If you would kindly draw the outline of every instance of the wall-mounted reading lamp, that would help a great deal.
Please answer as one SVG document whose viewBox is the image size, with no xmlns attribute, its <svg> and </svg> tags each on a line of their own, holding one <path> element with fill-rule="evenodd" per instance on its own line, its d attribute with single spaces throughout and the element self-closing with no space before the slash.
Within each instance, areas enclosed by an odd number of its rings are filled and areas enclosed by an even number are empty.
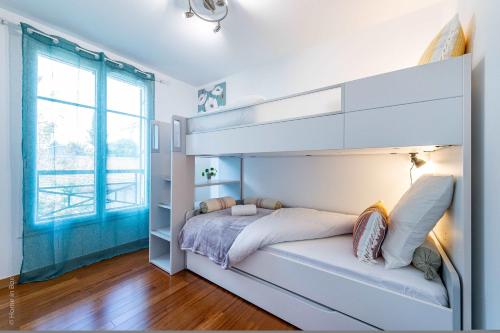
<svg viewBox="0 0 500 333">
<path fill-rule="evenodd" d="M 413 180 L 412 173 L 414 167 L 419 168 L 420 168 L 426 164 L 427 162 L 424 160 L 417 157 L 418 155 L 418 153 L 410 153 L 410 159 L 412 166 L 411 164 L 410 173 L 410 178 L 411 184 L 413 184 Z"/>
<path fill-rule="evenodd" d="M 417 157 L 418 153 L 410 153 L 410 158 L 412 163 L 415 167 L 419 168 L 423 166 L 427 163 L 426 161 Z"/>
</svg>

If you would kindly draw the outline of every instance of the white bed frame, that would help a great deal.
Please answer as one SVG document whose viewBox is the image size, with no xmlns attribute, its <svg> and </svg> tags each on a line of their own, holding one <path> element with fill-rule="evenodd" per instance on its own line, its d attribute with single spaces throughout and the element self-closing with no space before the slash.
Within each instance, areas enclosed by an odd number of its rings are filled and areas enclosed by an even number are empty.
<svg viewBox="0 0 500 333">
<path fill-rule="evenodd" d="M 467 55 L 445 61 L 411 68 L 234 109 L 183 119 L 178 141 L 182 141 L 182 154 L 177 154 L 190 165 L 179 164 L 180 178 L 194 180 L 193 159 L 184 157 L 205 156 L 271 156 L 286 155 L 384 153 L 432 151 L 437 173 L 452 174 L 457 179 L 452 207 L 434 230 L 434 239 L 440 250 L 444 261 L 442 278 L 448 292 L 450 307 L 444 307 L 431 304 L 284 258 L 259 251 L 231 270 L 223 270 L 204 257 L 186 252 L 186 268 L 200 275 L 302 329 L 329 330 L 368 330 L 372 329 L 395 330 L 454 330 L 471 328 L 470 197 L 470 133 L 471 57 Z M 295 117 L 304 109 L 305 101 L 315 109 L 309 116 Z M 268 119 L 269 109 L 275 113 L 285 112 L 287 119 Z M 215 121 L 212 128 L 198 130 L 202 117 L 205 122 Z M 193 181 L 185 181 L 182 191 L 193 192 Z M 179 215 L 172 223 L 177 231 L 184 222 Z M 224 115 L 233 122 L 218 127 L 217 121 L 224 120 Z M 183 208 L 193 204 L 185 202 Z"/>
<path fill-rule="evenodd" d="M 443 256 L 443 281 L 449 293 L 450 308 L 427 303 L 392 291 L 365 283 L 284 257 L 264 251 L 258 251 L 230 270 L 224 271 L 206 257 L 187 251 L 187 268 L 239 296 L 304 330 L 375 330 L 379 329 L 390 330 L 442 330 L 459 329 L 460 311 L 460 284 L 458 275 L 444 251 L 439 247 Z"/>
</svg>

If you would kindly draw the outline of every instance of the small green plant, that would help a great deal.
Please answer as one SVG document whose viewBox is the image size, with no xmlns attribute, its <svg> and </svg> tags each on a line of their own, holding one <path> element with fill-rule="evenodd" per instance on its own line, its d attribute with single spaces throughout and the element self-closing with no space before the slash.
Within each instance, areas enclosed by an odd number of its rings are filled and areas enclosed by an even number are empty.
<svg viewBox="0 0 500 333">
<path fill-rule="evenodd" d="M 217 174 L 217 170 L 215 168 L 211 167 L 212 168 L 208 168 L 201 172 L 203 177 L 207 177 L 207 180 L 211 180 L 211 178 L 216 176 Z"/>
</svg>

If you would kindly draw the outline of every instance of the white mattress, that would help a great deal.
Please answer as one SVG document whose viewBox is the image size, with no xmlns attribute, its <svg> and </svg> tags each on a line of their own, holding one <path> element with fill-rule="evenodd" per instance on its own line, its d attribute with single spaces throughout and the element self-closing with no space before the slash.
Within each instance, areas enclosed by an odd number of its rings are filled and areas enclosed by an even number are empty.
<svg viewBox="0 0 500 333">
<path fill-rule="evenodd" d="M 356 280 L 383 288 L 430 303 L 447 307 L 448 303 L 447 291 L 440 278 L 432 281 L 424 279 L 423 273 L 412 266 L 396 269 L 385 269 L 383 259 L 379 258 L 376 265 L 359 262 L 352 252 L 352 234 L 328 238 L 275 244 L 264 248 L 260 250 L 280 255 L 313 266 Z"/>
</svg>

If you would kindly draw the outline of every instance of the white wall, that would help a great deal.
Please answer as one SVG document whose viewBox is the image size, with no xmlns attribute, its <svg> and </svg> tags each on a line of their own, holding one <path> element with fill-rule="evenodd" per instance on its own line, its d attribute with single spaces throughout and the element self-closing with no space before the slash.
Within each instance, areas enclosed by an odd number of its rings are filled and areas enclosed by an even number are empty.
<svg viewBox="0 0 500 333">
<path fill-rule="evenodd" d="M 15 229 L 15 225 L 12 221 L 12 201 L 15 199 L 11 197 L 12 184 L 11 179 L 11 163 L 10 154 L 11 144 L 9 127 L 11 118 L 9 112 L 10 107 L 9 88 L 10 83 L 9 74 L 9 63 L 8 52 L 5 51 L 9 49 L 9 35 L 5 26 L 0 25 L 0 171 L 0 184 L 2 184 L 2 189 L 0 196 L 0 244 L 2 244 L 2 251 L 0 254 L 0 279 L 9 276 L 14 269 L 18 267 L 17 262 L 19 262 L 19 246 L 18 233 Z M 17 265 L 12 265 L 14 260 Z"/>
<path fill-rule="evenodd" d="M 472 151 L 473 155 L 472 168 L 473 193 L 472 198 L 472 240 L 473 304 L 473 328 L 492 329 L 500 329 L 500 207 L 499 203 L 500 193 L 500 151 L 498 147 L 500 136 L 498 129 L 500 122 L 500 99 L 498 98 L 500 90 L 500 47 L 498 36 L 500 29 L 500 22 L 498 18 L 500 11 L 500 2 L 496 0 L 458 0 L 457 4 L 461 19 L 467 30 L 469 49 L 473 55 L 472 92 Z"/>
<path fill-rule="evenodd" d="M 354 214 L 358 214 L 375 202 L 382 200 L 388 209 L 392 209 L 402 195 L 410 185 L 409 170 L 411 165 L 407 155 L 388 155 L 324 156 L 298 157 L 266 157 L 244 158 L 244 197 L 268 197 L 280 200 L 285 206 L 310 208 Z M 415 171 L 414 180 L 418 176 Z"/>
<path fill-rule="evenodd" d="M 196 113 L 197 109 L 196 91 L 194 87 L 184 82 L 167 77 L 163 74 L 156 75 L 167 82 L 163 83 L 155 82 L 155 119 L 161 121 L 171 123 L 171 119 L 172 115 L 185 116 L 190 116 Z"/>
<path fill-rule="evenodd" d="M 2 251 L 0 255 L 0 279 L 19 274 L 22 254 L 21 240 L 22 230 L 22 167 L 21 144 L 21 78 L 20 33 L 11 31 L 10 36 L 6 25 L 0 25 L 0 167 L 2 171 L 0 175 L 0 183 L 3 189 L 0 193 L 0 244 L 2 244 Z M 154 72 L 158 81 L 155 85 L 155 115 L 158 120 L 169 122 L 173 114 L 188 116 L 196 112 L 196 91 L 194 87 L 186 83 L 174 79 L 155 70 L 129 60 L 93 44 L 62 32 L 58 31 L 39 22 L 24 18 L 0 8 L 0 17 L 13 22 L 22 21 L 33 25 L 47 32 L 64 37 L 92 50 L 103 50 L 111 58 L 127 62 L 147 71 Z M 9 58 L 13 52 L 13 59 Z"/>
<path fill-rule="evenodd" d="M 262 66 L 250 69 L 206 84 L 210 85 L 223 80 L 227 80 L 227 104 L 233 104 L 243 97 L 253 95 L 262 96 L 266 98 L 274 98 L 373 75 L 413 66 L 417 64 L 425 48 L 436 33 L 454 14 L 454 0 L 436 0 L 433 6 L 422 9 L 404 11 L 411 13 L 393 20 L 387 21 L 362 31 L 349 31 L 344 34 L 335 33 L 330 42 L 318 45 L 312 48 L 303 50 L 298 53 Z M 407 1 L 407 7 L 411 8 L 416 6 L 413 1 Z M 385 9 L 380 7 L 381 12 Z"/>
</svg>

